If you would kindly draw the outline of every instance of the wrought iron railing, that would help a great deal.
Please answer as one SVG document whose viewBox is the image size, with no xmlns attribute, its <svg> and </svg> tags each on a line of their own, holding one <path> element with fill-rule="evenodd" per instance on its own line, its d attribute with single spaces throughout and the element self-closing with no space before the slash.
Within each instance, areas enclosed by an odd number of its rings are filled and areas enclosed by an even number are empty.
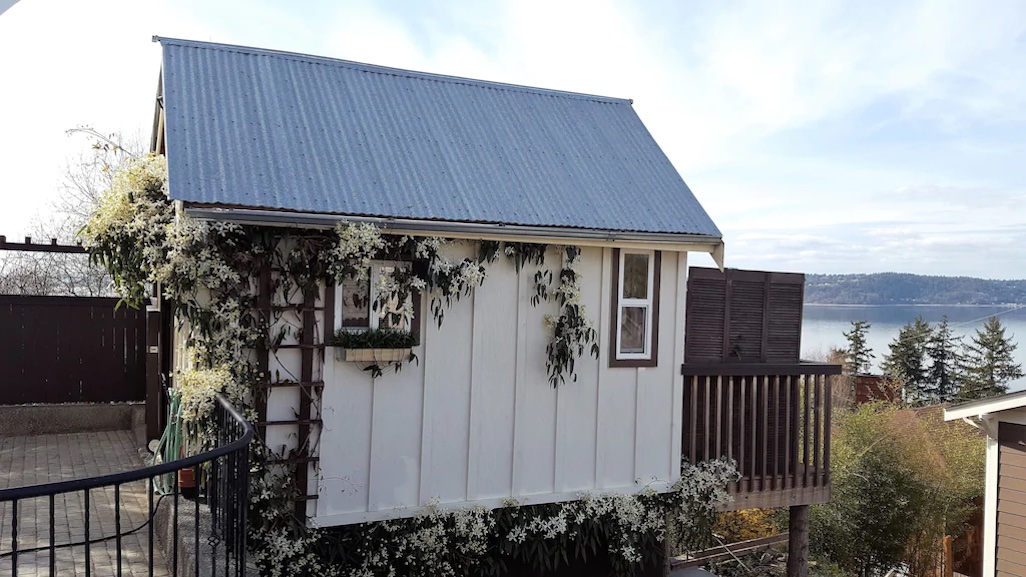
<svg viewBox="0 0 1026 577">
<path fill-rule="evenodd" d="M 729 488 L 734 494 L 779 493 L 778 502 L 767 501 L 767 505 L 805 504 L 824 500 L 829 495 L 830 473 L 831 393 L 828 376 L 840 373 L 840 366 L 818 363 L 799 362 L 776 364 L 746 364 L 732 363 L 684 365 L 684 421 L 682 445 L 685 458 L 694 463 L 717 458 L 734 459 L 742 478 Z"/>
<path fill-rule="evenodd" d="M 246 544 L 249 485 L 249 446 L 254 434 L 251 424 L 223 397 L 218 394 L 215 410 L 216 447 L 206 452 L 123 473 L 0 490 L 0 575 L 115 575 L 168 575 L 175 576 L 246 575 Z M 175 477 L 181 470 L 195 473 L 196 490 L 185 496 Z M 40 508 L 49 521 L 43 526 L 38 522 Z M 145 528 L 146 538 L 139 535 Z"/>
</svg>

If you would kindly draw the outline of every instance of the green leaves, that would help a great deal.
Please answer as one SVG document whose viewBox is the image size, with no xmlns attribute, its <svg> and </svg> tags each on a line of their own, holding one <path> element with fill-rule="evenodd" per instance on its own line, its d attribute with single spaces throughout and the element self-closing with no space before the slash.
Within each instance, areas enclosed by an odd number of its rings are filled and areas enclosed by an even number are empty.
<svg viewBox="0 0 1026 577">
<path fill-rule="evenodd" d="M 968 425 L 960 422 L 945 423 L 939 410 L 901 410 L 885 403 L 862 405 L 854 413 L 839 412 L 831 447 L 833 478 L 831 502 L 813 507 L 810 515 L 813 552 L 824 554 L 850 572 L 869 573 L 882 572 L 903 562 L 912 568 L 909 574 L 920 575 L 935 553 L 937 540 L 945 534 L 959 534 L 968 516 L 968 505 L 973 498 L 983 494 L 985 449 L 983 437 Z"/>
<path fill-rule="evenodd" d="M 419 335 L 405 330 L 386 328 L 380 328 L 371 330 L 352 330 L 340 329 L 335 332 L 334 345 L 350 349 L 404 349 L 419 346 Z"/>
</svg>

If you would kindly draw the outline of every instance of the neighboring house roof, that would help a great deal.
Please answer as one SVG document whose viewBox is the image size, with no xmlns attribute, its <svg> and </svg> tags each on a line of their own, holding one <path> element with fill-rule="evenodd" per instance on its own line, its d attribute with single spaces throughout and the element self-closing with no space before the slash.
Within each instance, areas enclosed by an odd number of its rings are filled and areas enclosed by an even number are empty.
<svg viewBox="0 0 1026 577">
<path fill-rule="evenodd" d="M 190 205 L 455 222 L 688 235 L 719 243 L 722 235 L 635 113 L 630 101 L 408 71 L 311 56 L 217 44 L 160 38 L 163 50 L 162 82 L 170 197 Z"/>
</svg>

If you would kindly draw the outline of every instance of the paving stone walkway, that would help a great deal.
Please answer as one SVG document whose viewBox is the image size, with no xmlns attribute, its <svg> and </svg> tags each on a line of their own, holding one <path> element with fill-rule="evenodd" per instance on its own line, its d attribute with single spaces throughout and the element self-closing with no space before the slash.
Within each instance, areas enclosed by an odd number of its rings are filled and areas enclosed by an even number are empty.
<svg viewBox="0 0 1026 577">
<path fill-rule="evenodd" d="M 144 466 L 130 431 L 112 431 L 53 435 L 0 437 L 0 489 L 102 475 L 136 469 Z M 123 534 L 145 524 L 149 518 L 148 488 L 145 480 L 120 486 L 118 498 L 122 537 L 120 549 L 121 575 L 130 576 L 150 575 L 150 558 L 149 525 L 130 535 Z M 86 546 L 59 547 L 63 544 L 85 542 L 85 493 L 79 492 L 56 496 L 53 503 L 54 515 L 53 541 L 57 546 L 54 557 L 55 572 L 51 576 L 86 575 Z M 34 553 L 18 553 L 17 576 L 34 577 L 50 576 L 50 502 L 49 497 L 19 501 L 17 520 L 17 546 L 19 550 L 42 548 Z M 89 496 L 89 536 L 91 540 L 116 535 L 117 520 L 114 488 L 91 489 Z M 119 575 L 118 566 L 119 547 L 115 539 L 90 544 L 88 559 L 89 573 L 98 577 Z M 13 507 L 11 503 L 0 503 L 0 575 L 12 575 Z M 155 542 L 152 575 L 162 577 L 169 575 Z"/>
</svg>

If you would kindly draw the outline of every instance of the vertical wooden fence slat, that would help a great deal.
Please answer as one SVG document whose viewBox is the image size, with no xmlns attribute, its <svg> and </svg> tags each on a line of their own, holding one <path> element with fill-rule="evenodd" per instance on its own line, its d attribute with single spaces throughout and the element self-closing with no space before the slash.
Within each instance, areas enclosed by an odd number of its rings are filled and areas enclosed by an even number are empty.
<svg viewBox="0 0 1026 577">
<path fill-rule="evenodd" d="M 758 455 L 759 413 L 759 379 L 757 376 L 750 379 L 751 402 L 750 403 L 750 418 L 749 457 L 749 492 L 756 491 L 755 482 L 758 475 Z"/>
<path fill-rule="evenodd" d="M 699 458 L 702 461 L 708 460 L 711 452 L 709 446 L 713 436 L 710 433 L 710 415 L 711 411 L 710 394 L 710 376 L 704 376 L 704 394 L 702 399 L 704 422 L 702 452 Z"/>
<path fill-rule="evenodd" d="M 781 445 L 782 438 L 781 433 L 781 409 L 780 380 L 780 376 L 773 376 L 773 401 L 774 441 L 772 444 L 773 452 L 771 486 L 772 489 L 780 489 L 778 481 L 780 473 Z"/>
<path fill-rule="evenodd" d="M 762 376 L 760 380 L 761 382 L 760 392 L 761 398 L 761 413 L 762 425 L 761 446 L 762 464 L 761 473 L 762 481 L 760 485 L 760 490 L 766 490 L 766 480 L 768 477 L 769 445 L 768 441 L 769 433 L 768 422 L 769 424 L 769 404 L 768 400 L 769 386 L 769 376 Z"/>
<path fill-rule="evenodd" d="M 745 451 L 747 440 L 745 433 L 745 425 L 748 419 L 746 412 L 746 377 L 735 377 L 740 384 L 739 394 L 740 404 L 738 416 L 739 424 L 739 438 L 738 465 L 739 472 L 743 475 L 748 474 L 745 465 Z"/>
<path fill-rule="evenodd" d="M 820 476 L 822 472 L 821 469 L 822 464 L 820 454 L 822 448 L 821 443 L 821 400 L 823 384 L 825 377 L 821 376 L 814 376 L 814 441 L 813 445 L 814 449 L 813 457 L 814 461 L 814 474 L 813 483 L 818 487 L 821 483 Z"/>
<path fill-rule="evenodd" d="M 802 463 L 804 472 L 803 476 L 802 487 L 809 487 L 809 475 L 811 466 L 811 462 L 809 458 L 809 440 L 811 420 L 810 417 L 810 389 L 809 376 L 803 377 L 803 391 L 804 393 L 802 401 L 803 405 L 802 436 L 803 451 L 802 452 Z"/>
<path fill-rule="evenodd" d="M 688 420 L 688 428 L 690 435 L 690 443 L 689 462 L 693 465 L 697 463 L 697 435 L 698 429 L 697 418 L 698 376 L 694 376 L 689 380 L 691 381 L 690 392 L 690 417 Z"/>
<path fill-rule="evenodd" d="M 832 410 L 832 389 L 829 383 L 830 377 L 824 376 L 825 381 L 824 388 L 825 392 L 824 405 L 824 425 L 823 456 L 824 484 L 829 485 L 831 482 L 830 462 L 831 442 Z"/>
<path fill-rule="evenodd" d="M 727 389 L 726 418 L 726 435 L 727 433 L 726 448 L 727 451 L 726 456 L 728 460 L 734 459 L 734 451 L 733 446 L 734 440 L 733 436 L 734 424 L 734 416 L 733 411 L 734 401 L 735 377 L 728 377 Z"/>
<path fill-rule="evenodd" d="M 791 376 L 786 376 L 784 388 L 785 390 L 785 420 L 784 445 L 785 449 L 783 479 L 782 484 L 784 489 L 791 489 L 793 485 L 790 474 L 792 458 L 791 433 L 792 425 L 791 398 L 791 386 L 793 381 Z"/>
<path fill-rule="evenodd" d="M 714 452 L 708 457 L 713 459 L 721 457 L 724 453 L 722 442 L 722 432 L 724 424 L 722 401 L 722 376 L 716 376 L 716 393 L 715 432 Z M 727 426 L 730 426 L 728 421 Z"/>
</svg>

